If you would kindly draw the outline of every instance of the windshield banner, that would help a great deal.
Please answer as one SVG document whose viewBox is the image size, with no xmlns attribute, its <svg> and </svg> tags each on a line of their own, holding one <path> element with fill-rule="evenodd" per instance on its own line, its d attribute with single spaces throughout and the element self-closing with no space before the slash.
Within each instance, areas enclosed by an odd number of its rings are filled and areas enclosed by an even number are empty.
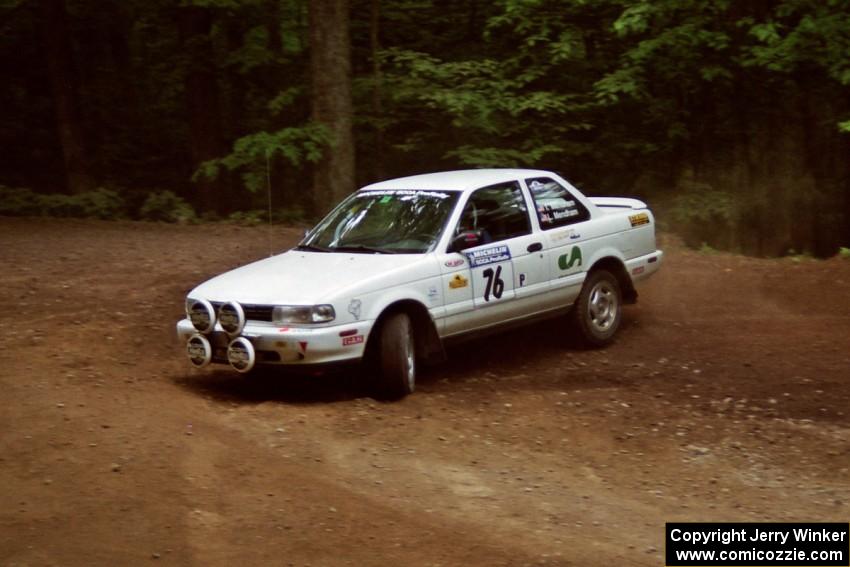
<svg viewBox="0 0 850 567">
<path fill-rule="evenodd" d="M 413 196 L 411 195 L 431 197 L 442 199 L 448 198 L 449 194 L 437 191 L 415 190 L 366 190 L 358 192 L 358 197 L 368 197 L 385 195 L 402 196 Z"/>
</svg>

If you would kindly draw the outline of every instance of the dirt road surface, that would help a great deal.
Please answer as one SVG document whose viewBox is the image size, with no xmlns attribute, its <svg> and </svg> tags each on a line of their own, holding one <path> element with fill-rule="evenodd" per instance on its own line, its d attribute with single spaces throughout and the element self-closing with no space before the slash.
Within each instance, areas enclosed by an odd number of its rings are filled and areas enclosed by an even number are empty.
<svg viewBox="0 0 850 567">
<path fill-rule="evenodd" d="M 335 566 L 662 565 L 665 521 L 848 521 L 850 512 L 850 261 L 765 260 L 686 251 L 670 239 L 662 272 L 641 288 L 639 305 L 627 308 L 619 341 L 605 350 L 583 351 L 566 340 L 562 321 L 552 321 L 453 348 L 448 362 L 424 373 L 416 394 L 398 403 L 378 403 L 341 378 L 242 377 L 225 367 L 192 370 L 173 332 L 187 291 L 205 278 L 268 254 L 268 229 L 227 226 L 180 226 L 122 222 L 0 219 L 0 322 L 6 339 L 0 384 L 0 565 L 290 565 Z M 273 247 L 282 250 L 296 242 L 299 230 L 278 228 Z"/>
</svg>

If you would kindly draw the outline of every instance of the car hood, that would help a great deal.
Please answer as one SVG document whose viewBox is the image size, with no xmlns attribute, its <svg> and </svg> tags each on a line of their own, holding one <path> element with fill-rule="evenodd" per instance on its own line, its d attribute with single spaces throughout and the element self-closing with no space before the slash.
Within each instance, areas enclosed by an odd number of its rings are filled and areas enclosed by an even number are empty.
<svg viewBox="0 0 850 567">
<path fill-rule="evenodd" d="M 353 288 L 362 289 L 363 284 L 378 277 L 386 279 L 385 286 L 404 283 L 403 274 L 409 266 L 423 263 L 425 256 L 416 254 L 365 254 L 304 252 L 295 250 L 252 263 L 217 276 L 198 286 L 190 293 L 190 297 L 218 302 L 235 301 L 248 304 L 284 304 L 305 305 L 331 302 L 344 292 Z"/>
</svg>

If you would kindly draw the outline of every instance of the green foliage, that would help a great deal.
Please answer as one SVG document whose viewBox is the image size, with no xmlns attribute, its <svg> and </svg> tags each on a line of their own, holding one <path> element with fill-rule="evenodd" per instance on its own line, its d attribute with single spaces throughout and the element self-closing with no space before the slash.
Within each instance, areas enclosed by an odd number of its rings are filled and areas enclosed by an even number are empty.
<svg viewBox="0 0 850 567">
<path fill-rule="evenodd" d="M 803 64 L 823 69 L 826 74 L 843 85 L 850 85 L 850 61 L 847 56 L 850 45 L 850 14 L 845 3 L 836 1 L 824 2 L 802 2 L 798 0 L 785 0 L 778 3 L 768 18 L 760 22 L 748 17 L 739 22 L 756 41 L 752 44 L 743 46 L 742 64 L 746 66 L 759 66 L 772 71 L 785 73 L 790 72 Z"/>
<path fill-rule="evenodd" d="M 253 226 L 267 224 L 269 221 L 269 210 L 255 209 L 254 210 L 240 211 L 235 212 L 229 215 L 227 221 L 242 225 Z M 277 209 L 272 212 L 272 222 L 275 224 L 296 224 L 303 223 L 306 218 L 305 213 L 302 208 L 294 207 L 296 208 Z"/>
<path fill-rule="evenodd" d="M 682 224 L 697 223 L 719 222 L 726 225 L 733 220 L 736 208 L 734 196 L 728 192 L 717 190 L 707 185 L 699 183 L 693 183 L 685 187 L 684 192 L 674 197 L 671 211 L 673 220 Z"/>
<path fill-rule="evenodd" d="M 0 185 L 0 215 L 11 216 L 37 216 L 43 214 L 43 204 L 41 196 L 26 188 L 11 188 Z"/>
<path fill-rule="evenodd" d="M 682 236 L 686 244 L 705 252 L 711 249 L 730 247 L 729 235 L 733 233 L 739 207 L 734 195 L 698 182 L 690 181 L 683 184 L 682 191 L 674 197 L 668 215 L 671 229 Z"/>
<path fill-rule="evenodd" d="M 352 0 L 350 30 L 358 182 L 458 167 L 530 166 L 555 169 L 592 194 L 638 195 L 655 206 L 662 200 L 670 203 L 669 225 L 685 234 L 689 244 L 780 254 L 792 246 L 822 255 L 833 253 L 850 223 L 850 214 L 833 203 L 843 202 L 847 180 L 846 136 L 850 131 L 850 6 L 846 0 L 779 0 L 768 2 L 717 0 L 499 0 L 492 2 L 438 2 L 434 0 Z M 305 207 L 311 202 L 311 165 L 335 148 L 327 133 L 311 124 L 309 16 L 312 5 L 304 0 L 206 0 L 98 2 L 66 2 L 82 124 L 77 125 L 92 144 L 87 156 L 95 185 L 122 186 L 123 207 L 106 193 L 82 197 L 0 189 L 0 214 L 103 216 L 139 212 L 152 186 L 168 188 L 192 196 L 202 218 L 225 218 L 235 208 L 262 207 L 267 167 L 280 202 Z M 42 17 L 37 9 L 17 9 L 0 39 L 0 57 L 6 64 L 6 88 L 0 90 L 0 140 L 6 163 L 0 182 L 48 191 L 65 172 L 51 92 L 42 62 L 45 52 L 37 33 Z M 156 218 L 191 217 L 184 208 L 156 194 L 148 213 Z M 265 217 L 250 211 L 235 215 L 242 223 Z M 372 29 L 371 6 L 379 6 L 378 30 Z M 684 184 L 679 181 L 687 169 L 699 172 Z M 24 5 L 17 0 L 5 0 L 10 9 Z M 198 167 L 197 156 L 214 157 Z M 193 192 L 189 171 L 200 184 Z M 376 30 L 380 45 L 370 42 Z"/>
<path fill-rule="evenodd" d="M 179 0 L 178 6 L 183 7 L 188 7 L 193 6 L 200 7 L 223 8 L 239 8 L 241 0 Z"/>
<path fill-rule="evenodd" d="M 47 195 L 43 197 L 46 205 L 47 215 L 51 216 L 85 218 L 110 219 L 122 218 L 125 214 L 125 205 L 121 196 L 114 191 L 102 188 L 93 191 L 71 196 L 61 195 Z"/>
<path fill-rule="evenodd" d="M 197 217 L 193 208 L 184 200 L 170 191 L 161 191 L 152 193 L 148 196 L 139 211 L 139 217 L 144 220 L 168 222 L 173 223 L 191 223 L 196 221 Z"/>
<path fill-rule="evenodd" d="M 257 210 L 241 211 L 237 211 L 230 214 L 227 218 L 228 221 L 237 224 L 249 226 L 256 226 L 268 222 L 268 212 L 258 209 Z"/>
<path fill-rule="evenodd" d="M 287 224 L 300 224 L 308 221 L 308 219 L 305 211 L 298 207 L 292 207 L 290 208 L 278 209 L 273 212 L 273 222 Z"/>
<path fill-rule="evenodd" d="M 805 250 L 799 254 L 794 248 L 788 250 L 786 257 L 789 260 L 795 263 L 799 263 L 809 261 L 811 261 L 815 259 L 809 250 Z"/>
<path fill-rule="evenodd" d="M 293 166 L 299 166 L 306 162 L 315 162 L 320 159 L 325 148 L 332 144 L 327 131 L 322 125 L 310 123 L 305 126 L 286 128 L 273 132 L 260 132 L 242 137 L 235 142 L 232 153 L 222 158 L 208 161 L 203 163 L 195 174 L 194 179 L 204 177 L 215 179 L 223 168 L 231 171 L 240 170 L 246 187 L 253 192 L 263 188 L 266 182 L 267 168 L 271 159 L 282 158 Z"/>
<path fill-rule="evenodd" d="M 630 97 L 636 99 L 644 98 L 648 93 L 644 83 L 644 80 L 638 69 L 632 68 L 620 68 L 609 73 L 596 82 L 594 86 L 597 99 L 605 103 L 612 104 L 619 102 L 621 97 Z"/>
<path fill-rule="evenodd" d="M 710 255 L 718 254 L 718 250 L 713 247 L 706 242 L 702 242 L 699 248 L 699 252 L 703 254 Z"/>
<path fill-rule="evenodd" d="M 84 218 L 105 219 L 115 219 L 124 217 L 126 213 L 126 205 L 122 198 L 117 192 L 103 188 L 77 195 L 53 194 L 39 194 L 25 188 L 9 188 L 0 186 L 0 214 L 12 216 L 42 216 Z"/>
<path fill-rule="evenodd" d="M 613 24 L 613 28 L 617 35 L 622 37 L 645 32 L 649 29 L 650 21 L 654 11 L 652 5 L 646 2 L 639 2 L 629 6 L 624 10 Z"/>
<path fill-rule="evenodd" d="M 839 249 L 838 256 L 843 259 L 848 260 L 850 260 L 850 247 L 840 247 Z"/>
<path fill-rule="evenodd" d="M 243 37 L 243 42 L 240 48 L 229 54 L 226 60 L 227 65 L 235 66 L 242 73 L 246 73 L 253 70 L 270 64 L 274 62 L 275 54 L 268 49 L 269 33 L 267 26 L 263 25 L 259 25 L 252 28 L 245 33 Z"/>
<path fill-rule="evenodd" d="M 593 125 L 585 120 L 583 114 L 590 106 L 583 97 L 550 89 L 532 87 L 532 83 L 540 78 L 540 69 L 527 67 L 518 60 L 479 59 L 449 62 L 423 53 L 396 49 L 384 51 L 383 57 L 388 66 L 386 82 L 392 94 L 392 103 L 401 109 L 441 115 L 452 132 L 445 137 L 465 140 L 471 143 L 448 145 L 442 140 L 435 140 L 434 147 L 443 147 L 442 157 L 451 159 L 462 165 L 481 167 L 536 166 L 542 163 L 547 157 L 571 152 L 575 149 L 572 144 L 552 142 L 572 133 L 591 130 Z M 416 132 L 396 147 L 416 149 L 427 144 Z"/>
<path fill-rule="evenodd" d="M 274 97 L 267 105 L 270 112 L 274 114 L 278 114 L 288 107 L 292 105 L 295 100 L 302 94 L 303 89 L 297 85 L 283 90 Z"/>
<path fill-rule="evenodd" d="M 508 148 L 484 148 L 473 146 L 463 146 L 448 152 L 446 156 L 456 158 L 461 164 L 472 167 L 517 167 L 533 165 L 541 162 L 547 154 L 560 154 L 564 153 L 564 148 L 556 145 L 546 145 L 534 146 L 530 144 L 523 148 L 512 149 Z"/>
<path fill-rule="evenodd" d="M 735 29 L 727 23 L 728 3 L 721 1 L 693 2 L 648 2 L 641 0 L 629 0 L 622 3 L 626 6 L 612 25 L 614 33 L 625 43 L 618 63 L 594 83 L 594 91 L 598 100 L 611 105 L 635 100 L 645 104 L 647 117 L 659 122 L 658 130 L 669 131 L 670 122 L 681 118 L 674 112 L 670 112 L 670 105 L 688 94 L 703 90 L 706 83 L 729 81 L 735 75 L 730 53 Z"/>
</svg>

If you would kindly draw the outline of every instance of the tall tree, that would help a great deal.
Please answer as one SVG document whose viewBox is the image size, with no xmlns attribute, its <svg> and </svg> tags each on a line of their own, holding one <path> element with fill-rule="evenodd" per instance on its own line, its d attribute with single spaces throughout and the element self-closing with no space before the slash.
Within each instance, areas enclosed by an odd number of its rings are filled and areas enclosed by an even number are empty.
<svg viewBox="0 0 850 567">
<path fill-rule="evenodd" d="M 91 175 L 90 164 L 82 119 L 79 106 L 78 83 L 74 62 L 67 12 L 64 0 L 41 0 L 40 4 L 42 21 L 41 30 L 55 112 L 56 122 L 65 170 L 67 189 L 72 193 L 80 193 L 93 189 L 94 181 Z"/>
<path fill-rule="evenodd" d="M 374 83 L 372 91 L 372 109 L 374 124 L 374 175 L 377 181 L 384 177 L 383 156 L 384 151 L 383 118 L 382 71 L 380 57 L 380 19 L 381 7 L 380 0 L 371 0 L 370 7 L 370 44 L 372 71 L 372 79 Z"/>
<path fill-rule="evenodd" d="M 313 181 L 314 206 L 317 213 L 325 212 L 345 195 L 355 189 L 355 151 L 352 127 L 353 111 L 351 88 L 350 38 L 349 29 L 349 0 L 312 0 L 309 4 L 310 36 L 311 104 L 312 120 L 326 129 L 330 137 L 330 148 L 315 166 Z"/>
<path fill-rule="evenodd" d="M 181 43 L 186 56 L 185 81 L 185 92 L 189 129 L 191 164 L 193 173 L 206 161 L 222 156 L 226 149 L 222 133 L 219 87 L 213 54 L 211 35 L 213 20 L 211 8 L 201 5 L 184 5 L 179 8 L 177 21 Z M 220 176 L 214 179 L 204 177 L 198 178 L 198 201 L 203 209 L 224 213 L 227 206 L 227 176 Z"/>
</svg>

